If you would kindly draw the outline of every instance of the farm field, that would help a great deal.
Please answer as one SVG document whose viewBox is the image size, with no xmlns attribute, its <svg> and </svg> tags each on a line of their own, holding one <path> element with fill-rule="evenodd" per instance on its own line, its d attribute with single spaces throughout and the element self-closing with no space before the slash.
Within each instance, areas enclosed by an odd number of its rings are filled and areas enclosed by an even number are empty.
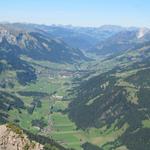
<svg viewBox="0 0 150 150">
<path fill-rule="evenodd" d="M 67 90 L 71 88 L 71 78 L 69 77 L 65 78 L 59 77 L 51 79 L 47 77 L 41 77 L 35 82 L 37 83 L 32 83 L 21 88 L 16 86 L 13 90 L 15 90 L 16 95 L 18 95 L 23 101 L 26 109 L 13 109 L 9 111 L 9 122 L 15 122 L 22 128 L 28 130 L 33 133 L 38 134 L 45 135 L 54 139 L 58 142 L 66 147 L 73 148 L 78 150 L 82 150 L 82 143 L 89 142 L 96 145 L 102 145 L 110 141 L 114 140 L 124 131 L 116 130 L 112 127 L 106 132 L 104 128 L 100 129 L 92 128 L 85 131 L 78 129 L 74 122 L 70 120 L 67 113 L 65 113 L 65 109 L 67 109 L 70 102 L 70 100 L 65 98 Z M 38 100 L 40 102 L 39 107 L 37 103 L 31 112 L 34 100 Z M 40 97 L 37 93 L 47 93 L 48 95 Z M 18 92 L 24 92 L 24 95 L 19 95 Z M 33 95 L 29 92 L 34 92 L 35 95 Z M 50 94 L 55 93 L 53 96 Z M 61 98 L 64 97 L 64 99 Z"/>
<path fill-rule="evenodd" d="M 17 106 L 12 109 L 8 107 L 6 111 L 8 115 L 9 122 L 13 122 L 23 129 L 35 134 L 45 136 L 53 139 L 63 146 L 67 148 L 73 148 L 76 150 L 83 150 L 83 145 L 86 143 L 99 147 L 101 147 L 105 150 L 110 150 L 112 147 L 112 143 L 116 143 L 120 146 L 117 150 L 127 150 L 126 146 L 119 143 L 118 139 L 128 130 L 129 126 L 127 122 L 120 127 L 117 126 L 119 120 L 117 120 L 109 126 L 95 127 L 89 127 L 85 129 L 78 128 L 76 123 L 69 116 L 69 110 L 68 112 L 69 105 L 76 94 L 75 92 L 70 94 L 72 88 L 78 87 L 78 83 L 82 82 L 82 76 L 84 81 L 99 74 L 107 73 L 117 65 L 121 67 L 128 66 L 132 63 L 125 61 L 123 65 L 117 60 L 112 58 L 108 63 L 106 59 L 104 62 L 102 57 L 99 62 L 98 60 L 91 62 L 87 63 L 83 63 L 72 65 L 64 65 L 52 64 L 48 62 L 40 62 L 36 61 L 28 60 L 33 66 L 36 70 L 37 77 L 36 82 L 32 82 L 24 86 L 20 85 L 16 78 L 16 72 L 12 71 L 7 71 L 0 75 L 0 80 L 4 80 L 6 76 L 8 79 L 8 84 L 10 79 L 14 85 L 12 88 L 10 86 L 6 87 L 8 93 L 9 101 L 15 101 L 13 105 Z M 139 89 L 135 84 L 126 79 L 131 76 L 135 76 L 136 74 L 143 69 L 139 68 L 140 69 L 135 69 L 123 71 L 119 71 L 111 74 L 117 79 L 115 85 L 122 88 L 126 91 L 127 95 L 127 101 L 133 104 L 137 105 L 139 101 L 137 94 Z M 97 98 L 99 98 L 104 95 L 101 94 L 89 100 L 85 105 L 89 107 L 96 102 Z M 150 128 L 150 123 L 148 119 L 142 120 L 142 128 Z M 105 89 L 110 86 L 109 78 L 108 81 L 101 84 L 101 88 Z M 87 72 L 84 74 L 80 75 L 80 70 L 85 71 L 89 70 L 90 76 Z M 15 96 L 14 99 L 9 94 L 13 94 Z M 1 92 L 4 92 L 3 89 L 0 89 Z M 18 102 L 14 100 L 18 98 Z M 82 109 L 80 113 L 82 116 Z M 92 83 L 88 86 L 89 88 Z M 110 112 L 110 109 L 107 110 Z"/>
</svg>

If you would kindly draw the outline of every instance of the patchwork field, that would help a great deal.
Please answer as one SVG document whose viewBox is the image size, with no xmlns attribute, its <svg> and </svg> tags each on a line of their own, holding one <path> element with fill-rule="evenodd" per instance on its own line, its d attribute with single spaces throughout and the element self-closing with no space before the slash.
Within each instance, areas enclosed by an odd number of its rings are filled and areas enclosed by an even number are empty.
<svg viewBox="0 0 150 150">
<path fill-rule="evenodd" d="M 68 115 L 65 111 L 67 108 L 70 101 L 67 96 L 67 90 L 71 88 L 71 82 L 72 76 L 63 77 L 65 76 L 58 76 L 60 69 L 64 69 L 65 67 L 60 68 L 60 66 L 47 63 L 43 62 L 40 63 L 40 67 L 37 61 L 33 63 L 28 57 L 27 60 L 35 66 L 36 64 L 36 70 L 40 75 L 36 82 L 31 83 L 25 86 L 21 86 L 15 79 L 15 72 L 6 72 L 0 76 L 2 80 L 6 75 L 9 77 L 14 78 L 14 85 L 13 89 L 8 88 L 9 92 L 14 92 L 16 96 L 20 98 L 23 102 L 25 108 L 21 109 L 16 108 L 8 110 L 8 120 L 17 124 L 22 128 L 30 131 L 33 133 L 44 135 L 51 137 L 66 147 L 73 148 L 78 150 L 82 150 L 81 145 L 87 142 L 98 145 L 101 145 L 116 138 L 116 133 L 114 136 L 111 131 L 107 133 L 102 129 L 88 129 L 87 131 L 79 130 L 75 124 L 69 119 Z M 48 69 L 46 68 L 43 71 L 43 67 L 47 67 L 50 65 L 52 70 L 52 76 L 49 76 Z M 85 65 L 83 66 L 75 66 L 76 69 L 84 68 L 89 67 Z M 75 69 L 70 67 L 69 65 L 67 69 Z M 53 72 L 54 68 L 59 70 Z M 105 138 L 101 138 L 105 136 Z"/>
</svg>

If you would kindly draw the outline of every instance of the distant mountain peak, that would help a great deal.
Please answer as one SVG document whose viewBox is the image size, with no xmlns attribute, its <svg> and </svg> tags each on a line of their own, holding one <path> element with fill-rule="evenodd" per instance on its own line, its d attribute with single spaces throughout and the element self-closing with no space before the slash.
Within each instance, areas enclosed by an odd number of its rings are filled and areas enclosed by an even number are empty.
<svg viewBox="0 0 150 150">
<path fill-rule="evenodd" d="M 150 33 L 150 30 L 149 29 L 144 27 L 145 28 L 140 28 L 137 34 L 137 38 L 139 39 L 144 37 L 147 33 Z"/>
<path fill-rule="evenodd" d="M 15 45 L 15 49 L 16 53 L 22 54 L 37 60 L 45 60 L 60 63 L 72 63 L 78 61 L 87 60 L 87 58 L 80 50 L 76 48 L 72 48 L 72 47 L 66 44 L 67 43 L 62 41 L 64 40 L 60 40 L 56 37 L 51 36 L 48 32 L 41 28 L 40 27 L 37 29 L 36 25 L 18 24 L 0 24 L 0 43 L 1 49 L 10 49 L 14 52 L 13 46 L 14 47 Z"/>
</svg>

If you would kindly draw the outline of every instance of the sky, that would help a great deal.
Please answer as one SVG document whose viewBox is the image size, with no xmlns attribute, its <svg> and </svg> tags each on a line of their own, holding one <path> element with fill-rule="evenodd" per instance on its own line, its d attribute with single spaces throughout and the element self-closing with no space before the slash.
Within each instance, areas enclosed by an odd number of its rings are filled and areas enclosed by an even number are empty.
<svg viewBox="0 0 150 150">
<path fill-rule="evenodd" d="M 114 25 L 129 26 L 146 27 L 150 27 L 150 0 L 0 0 L 0 22 L 23 22 L 27 23 L 48 24 L 46 25 L 57 24 L 69 25 L 80 26 L 93 26 L 95 27 L 103 25 Z"/>
</svg>

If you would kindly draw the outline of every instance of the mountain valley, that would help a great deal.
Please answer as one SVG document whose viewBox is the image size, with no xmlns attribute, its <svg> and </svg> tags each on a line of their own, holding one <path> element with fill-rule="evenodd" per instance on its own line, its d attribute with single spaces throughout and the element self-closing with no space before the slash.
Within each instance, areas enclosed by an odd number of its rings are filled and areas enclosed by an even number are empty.
<svg viewBox="0 0 150 150">
<path fill-rule="evenodd" d="M 27 143 L 23 145 L 21 149 L 26 146 L 26 150 L 30 150 L 33 141 L 43 149 L 48 150 L 149 150 L 150 144 L 150 29 L 133 27 L 129 28 L 107 25 L 99 27 L 79 27 L 55 25 L 48 26 L 44 25 L 13 23 L 2 23 L 0 26 L 0 116 L 0 130 L 7 127 L 11 129 L 11 139 L 13 134 L 18 138 L 15 132 L 20 131 L 26 138 Z M 20 136 L 18 141 L 21 141 Z"/>
</svg>

